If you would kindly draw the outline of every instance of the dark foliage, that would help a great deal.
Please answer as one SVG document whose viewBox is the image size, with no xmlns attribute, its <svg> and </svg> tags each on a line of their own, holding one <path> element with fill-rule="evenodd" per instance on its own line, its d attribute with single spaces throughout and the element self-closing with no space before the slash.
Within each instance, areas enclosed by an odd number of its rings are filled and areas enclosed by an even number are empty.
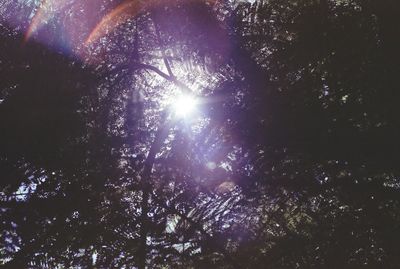
<svg viewBox="0 0 400 269">
<path fill-rule="evenodd" d="M 268 1 L 148 1 L 144 6 L 128 1 L 113 4 L 99 0 L 99 9 L 92 12 L 107 17 L 108 29 L 92 34 L 82 25 L 69 46 L 60 46 L 66 35 L 57 35 L 61 24 L 65 30 L 74 18 L 82 18 L 89 6 L 75 0 L 56 11 L 26 43 L 5 11 L 13 10 L 22 17 L 28 6 L 5 1 L 0 7 L 0 118 L 0 267 L 7 268 L 377 268 L 399 268 L 400 252 L 396 244 L 400 238 L 399 143 L 400 128 L 397 77 L 399 70 L 396 57 L 399 38 L 396 21 L 400 5 L 395 0 L 373 1 L 340 0 Z M 177 119 L 170 104 L 178 92 L 191 93 L 199 99 L 195 116 Z M 41 14 L 51 14 L 43 5 Z M 92 27 L 99 22 L 90 22 L 88 28 Z"/>
</svg>

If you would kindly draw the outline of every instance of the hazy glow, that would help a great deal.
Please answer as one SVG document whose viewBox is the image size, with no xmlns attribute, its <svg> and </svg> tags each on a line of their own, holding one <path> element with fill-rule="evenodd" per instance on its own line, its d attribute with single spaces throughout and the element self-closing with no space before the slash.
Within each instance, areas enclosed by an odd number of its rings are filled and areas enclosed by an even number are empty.
<svg viewBox="0 0 400 269">
<path fill-rule="evenodd" d="M 196 109 L 197 104 L 197 100 L 192 96 L 188 95 L 183 95 L 176 97 L 177 98 L 172 101 L 172 107 L 176 117 L 183 118 L 185 118 L 191 115 Z"/>
</svg>

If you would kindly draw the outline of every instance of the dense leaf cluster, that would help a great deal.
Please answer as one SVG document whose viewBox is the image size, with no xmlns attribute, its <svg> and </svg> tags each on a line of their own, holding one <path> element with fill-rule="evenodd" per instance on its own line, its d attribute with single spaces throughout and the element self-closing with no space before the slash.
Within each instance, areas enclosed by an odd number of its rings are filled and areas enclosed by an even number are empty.
<svg viewBox="0 0 400 269">
<path fill-rule="evenodd" d="M 394 56 L 399 45 L 395 21 L 400 5 L 394 0 L 359 0 L 152 1 L 140 8 L 132 1 L 99 1 L 97 9 L 81 0 L 69 0 L 60 6 L 32 1 L 3 1 L 0 9 L 0 268 L 341 268 L 398 268 L 400 253 L 397 243 L 400 238 L 399 143 L 400 128 L 397 81 L 398 65 Z M 197 96 L 199 104 L 193 116 L 185 118 L 176 118 L 170 103 L 181 93 Z M 47 22 L 24 36 L 20 29 L 29 29 L 28 21 L 39 7 Z M 93 22 L 79 24 L 90 12 L 106 18 L 107 26 Z M 62 32 L 69 24 L 76 25 L 74 34 Z M 90 29 L 100 29 L 95 35 Z"/>
</svg>

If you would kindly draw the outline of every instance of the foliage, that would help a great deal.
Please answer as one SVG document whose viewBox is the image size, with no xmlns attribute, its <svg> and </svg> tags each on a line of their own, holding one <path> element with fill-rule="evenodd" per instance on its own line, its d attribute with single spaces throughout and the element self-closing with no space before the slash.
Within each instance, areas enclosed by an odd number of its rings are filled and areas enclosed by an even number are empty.
<svg viewBox="0 0 400 269">
<path fill-rule="evenodd" d="M 99 0 L 97 9 L 83 1 L 71 0 L 62 4 L 7 1 L 0 5 L 0 127 L 0 211 L 1 217 L 0 264 L 5 268 L 364 268 L 398 268 L 400 254 L 395 244 L 400 237 L 398 163 L 399 142 L 398 95 L 395 81 L 398 68 L 394 58 L 397 34 L 394 28 L 398 4 L 393 0 L 375 1 L 283 0 L 237 1 L 150 1 L 143 7 L 134 1 L 116 2 Z M 186 118 L 176 118 L 170 103 L 181 93 L 196 95 L 199 104 L 194 115 Z M 107 25 L 87 16 L 91 12 L 105 17 Z M 19 21 L 9 15 L 9 10 L 19 14 Z M 32 29 L 22 37 L 22 28 Z"/>
</svg>

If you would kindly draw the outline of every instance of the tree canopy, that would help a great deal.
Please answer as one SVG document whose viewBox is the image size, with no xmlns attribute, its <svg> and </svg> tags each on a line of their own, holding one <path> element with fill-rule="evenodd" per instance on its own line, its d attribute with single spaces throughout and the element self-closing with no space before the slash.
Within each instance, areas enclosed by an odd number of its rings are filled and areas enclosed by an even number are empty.
<svg viewBox="0 0 400 269">
<path fill-rule="evenodd" d="M 94 1 L 72 0 L 65 1 L 3 0 L 0 7 L 0 268 L 380 268 L 398 268 L 400 261 L 400 192 L 399 169 L 400 131 L 397 51 L 399 34 L 395 23 L 400 10 L 400 2 L 393 0 L 236 0 Z"/>
</svg>

